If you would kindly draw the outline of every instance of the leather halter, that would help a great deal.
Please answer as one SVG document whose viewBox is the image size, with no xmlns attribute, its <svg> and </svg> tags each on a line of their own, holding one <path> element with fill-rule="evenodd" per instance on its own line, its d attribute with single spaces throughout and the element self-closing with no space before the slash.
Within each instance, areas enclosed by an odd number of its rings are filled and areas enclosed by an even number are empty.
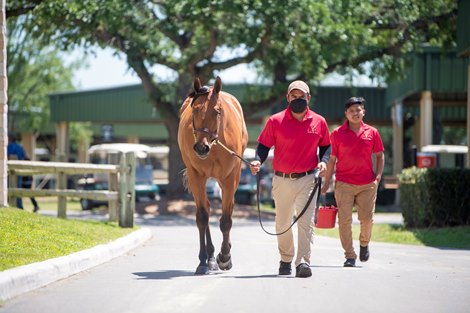
<svg viewBox="0 0 470 313">
<path fill-rule="evenodd" d="M 195 142 L 197 142 L 197 133 L 200 132 L 207 134 L 209 138 L 210 145 L 211 145 L 216 141 L 218 140 L 218 135 L 220 124 L 220 111 L 217 116 L 217 128 L 216 132 L 213 132 L 206 127 L 201 128 L 197 128 L 195 127 L 194 118 L 194 114 L 192 114 L 192 126 L 194 138 Z M 188 96 L 193 98 L 190 105 L 192 109 L 195 101 L 198 97 L 202 95 L 207 94 L 210 92 L 210 88 L 206 86 L 204 86 L 193 92 Z"/>
</svg>

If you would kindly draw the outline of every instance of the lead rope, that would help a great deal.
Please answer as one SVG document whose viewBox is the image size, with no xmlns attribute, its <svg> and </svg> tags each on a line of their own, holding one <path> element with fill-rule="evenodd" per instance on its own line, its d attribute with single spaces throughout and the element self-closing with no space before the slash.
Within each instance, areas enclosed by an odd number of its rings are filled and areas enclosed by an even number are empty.
<svg viewBox="0 0 470 313">
<path fill-rule="evenodd" d="M 322 180 L 319 176 L 319 170 L 315 170 L 314 174 L 315 186 L 312 191 L 305 205 L 300 214 L 296 217 L 292 223 L 287 229 L 282 232 L 278 233 L 272 233 L 266 230 L 262 224 L 260 208 L 260 178 L 259 171 L 256 175 L 257 185 L 257 203 L 258 217 L 260 225 L 263 231 L 267 234 L 275 236 L 278 236 L 283 234 L 290 230 L 297 221 L 301 218 L 308 208 L 317 190 L 318 192 L 315 209 L 314 216 L 315 214 L 314 220 L 315 225 L 317 221 L 317 213 L 319 205 L 320 198 L 321 184 Z M 250 162 L 245 159 L 227 147 L 221 142 L 217 138 L 212 141 L 213 146 L 218 144 L 233 156 L 238 158 L 246 164 L 250 165 Z"/>
<path fill-rule="evenodd" d="M 250 165 L 250 162 L 239 155 L 227 147 L 221 142 L 220 142 L 218 138 L 217 138 L 213 140 L 211 144 L 214 145 L 219 145 L 223 148 L 233 156 L 237 157 L 238 158 L 242 161 L 248 165 Z"/>
<path fill-rule="evenodd" d="M 263 225 L 261 220 L 260 203 L 260 192 L 259 188 L 260 184 L 260 178 L 258 173 L 257 176 L 257 203 L 259 222 L 264 232 L 270 235 L 274 236 L 278 236 L 283 234 L 290 230 L 299 219 L 301 218 L 308 208 L 317 190 L 318 190 L 318 194 L 316 202 L 315 215 L 315 224 L 316 222 L 316 215 L 318 210 L 320 197 L 321 183 L 322 179 L 318 176 L 319 172 L 317 170 L 315 174 L 315 186 L 312 191 L 304 207 L 301 212 L 294 220 L 290 226 L 285 230 L 279 233 L 272 233 L 266 230 Z"/>
</svg>

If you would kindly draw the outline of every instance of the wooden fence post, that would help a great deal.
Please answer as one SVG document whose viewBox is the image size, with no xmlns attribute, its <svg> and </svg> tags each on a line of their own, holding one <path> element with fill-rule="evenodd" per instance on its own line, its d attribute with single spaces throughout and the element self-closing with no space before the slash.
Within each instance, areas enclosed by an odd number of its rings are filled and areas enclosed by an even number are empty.
<svg viewBox="0 0 470 313">
<path fill-rule="evenodd" d="M 8 188 L 17 188 L 18 180 L 18 176 L 12 170 L 8 178 Z M 17 205 L 17 197 L 12 196 L 8 196 L 8 202 L 10 207 L 16 207 Z"/>
<path fill-rule="evenodd" d="M 125 222 L 125 214 L 127 210 L 127 199 L 126 201 L 127 195 L 127 188 L 126 188 L 128 176 L 127 173 L 126 161 L 126 157 L 123 153 L 119 153 L 119 160 L 120 158 L 119 167 L 119 187 L 118 191 L 119 195 L 118 197 L 119 211 L 119 226 L 124 228 Z"/>
<path fill-rule="evenodd" d="M 126 178 L 126 184 L 120 186 L 124 187 L 125 199 L 126 204 L 121 208 L 122 212 L 122 219 L 120 219 L 120 226 L 132 228 L 134 225 L 135 198 L 135 178 L 136 158 L 134 152 L 127 152 L 125 155 L 124 169 Z"/>
<path fill-rule="evenodd" d="M 67 189 L 67 175 L 63 172 L 58 172 L 56 176 L 56 185 L 57 183 L 56 189 L 63 190 Z M 66 208 L 67 198 L 64 196 L 58 196 L 58 217 L 61 218 L 66 218 Z M 66 162 L 66 159 L 65 155 L 61 154 L 58 157 L 60 162 Z"/>
<path fill-rule="evenodd" d="M 134 217 L 136 202 L 135 188 L 136 178 L 136 157 L 135 153 L 131 152 L 127 152 L 126 158 L 128 166 L 128 173 L 129 177 L 127 186 L 127 190 L 128 196 L 130 203 L 130 214 L 132 217 L 132 228 L 133 226 Z"/>
<path fill-rule="evenodd" d="M 113 222 L 117 222 L 119 219 L 119 215 L 118 211 L 119 201 L 117 200 L 111 200 L 108 202 L 109 220 L 109 221 Z M 118 173 L 110 173 L 108 176 L 108 190 L 111 191 L 117 191 L 118 189 Z M 109 164 L 119 165 L 120 160 L 119 159 L 120 155 L 118 154 L 110 154 L 109 157 Z"/>
<path fill-rule="evenodd" d="M 66 218 L 66 208 L 67 200 L 66 196 L 58 196 L 58 217 L 61 218 Z M 62 190 L 68 189 L 67 188 L 67 177 L 65 173 L 60 171 L 57 175 L 57 189 Z"/>
</svg>

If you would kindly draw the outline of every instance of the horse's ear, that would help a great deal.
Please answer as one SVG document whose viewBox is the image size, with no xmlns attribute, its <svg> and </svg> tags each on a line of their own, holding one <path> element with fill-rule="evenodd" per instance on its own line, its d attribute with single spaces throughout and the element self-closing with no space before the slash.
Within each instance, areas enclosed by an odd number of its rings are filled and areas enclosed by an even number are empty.
<svg viewBox="0 0 470 313">
<path fill-rule="evenodd" d="M 198 91 L 201 87 L 201 83 L 198 77 L 195 77 L 193 81 L 193 88 L 196 93 L 198 92 Z"/>
<path fill-rule="evenodd" d="M 222 89 L 222 82 L 220 77 L 218 75 L 217 77 L 214 84 L 214 89 L 216 93 L 219 93 Z"/>
</svg>

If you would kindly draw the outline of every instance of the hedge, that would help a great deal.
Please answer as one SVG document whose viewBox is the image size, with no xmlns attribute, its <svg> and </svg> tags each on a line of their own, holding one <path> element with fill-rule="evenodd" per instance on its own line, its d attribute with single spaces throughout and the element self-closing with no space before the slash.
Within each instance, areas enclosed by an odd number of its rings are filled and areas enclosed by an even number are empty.
<svg viewBox="0 0 470 313">
<path fill-rule="evenodd" d="M 449 226 L 466 225 L 470 223 L 470 169 L 431 169 L 411 167 L 403 170 L 399 176 L 400 184 L 400 204 L 406 227 L 440 227 Z"/>
</svg>

